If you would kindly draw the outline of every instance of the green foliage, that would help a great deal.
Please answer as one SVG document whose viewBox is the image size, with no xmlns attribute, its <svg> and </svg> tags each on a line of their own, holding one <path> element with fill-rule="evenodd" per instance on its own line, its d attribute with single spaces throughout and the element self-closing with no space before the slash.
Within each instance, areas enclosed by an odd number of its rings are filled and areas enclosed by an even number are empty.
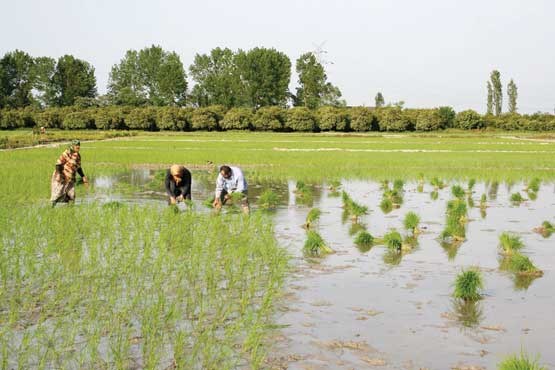
<svg viewBox="0 0 555 370">
<path fill-rule="evenodd" d="M 192 129 L 197 130 L 216 130 L 220 128 L 220 122 L 223 118 L 225 113 L 225 108 L 221 106 L 211 106 L 209 107 L 204 107 L 196 109 L 192 112 L 191 117 L 191 125 Z"/>
<path fill-rule="evenodd" d="M 196 54 L 193 64 L 189 67 L 191 76 L 196 83 L 191 93 L 191 97 L 195 106 L 204 107 L 212 105 L 221 105 L 229 108 L 243 106 L 247 104 L 246 90 L 241 80 L 239 71 L 236 60 L 236 53 L 227 48 L 223 49 L 219 47 L 211 50 L 210 54 Z"/>
<path fill-rule="evenodd" d="M 129 49 L 120 63 L 112 67 L 109 80 L 108 93 L 113 104 L 137 106 L 147 104 L 156 106 L 171 105 L 184 105 L 187 88 L 186 74 L 178 53 L 164 51 L 160 46 L 153 45 L 138 51 Z"/>
<path fill-rule="evenodd" d="M 322 131 L 345 131 L 348 127 L 348 123 L 349 119 L 348 115 L 345 110 L 346 109 L 341 108 L 326 106 L 327 107 L 322 107 L 317 110 L 316 115 L 318 124 L 318 128 Z"/>
<path fill-rule="evenodd" d="M 330 104 L 335 105 L 333 101 L 325 101 L 325 97 L 334 96 L 337 100 L 341 95 L 340 91 L 335 87 L 331 83 L 327 82 L 327 77 L 323 65 L 317 61 L 316 56 L 311 51 L 300 56 L 296 63 L 296 72 L 299 77 L 296 95 L 294 100 L 295 106 L 304 106 L 311 109 L 319 107 L 325 104 Z"/>
<path fill-rule="evenodd" d="M 9 129 L 14 129 L 24 127 L 25 122 L 19 110 L 8 109 L 10 110 L 3 110 L 0 114 L 0 129 L 4 130 Z"/>
<path fill-rule="evenodd" d="M 28 54 L 20 50 L 6 53 L 0 60 L 0 108 L 6 107 L 17 108 L 23 107 L 29 105 L 33 102 L 32 90 L 35 82 L 34 73 L 35 64 L 33 58 Z"/>
<path fill-rule="evenodd" d="M 94 117 L 93 112 L 85 110 L 83 111 L 75 112 L 67 114 L 64 119 L 62 123 L 62 129 L 89 129 L 95 127 Z"/>
<path fill-rule="evenodd" d="M 253 118 L 253 125 L 255 130 L 259 130 L 270 131 L 268 130 L 278 131 L 282 130 L 284 127 L 286 113 L 285 109 L 280 107 L 274 106 L 270 106 L 266 107 L 262 107 L 257 110 Z"/>
<path fill-rule="evenodd" d="M 321 210 L 317 208 L 312 208 L 308 213 L 306 217 L 306 224 L 307 228 L 310 228 L 311 224 L 318 220 L 319 220 L 321 214 Z"/>
<path fill-rule="evenodd" d="M 507 87 L 507 93 L 509 101 L 508 104 L 508 109 L 509 113 L 516 113 L 517 109 L 518 88 L 517 87 L 513 80 L 511 79 Z"/>
<path fill-rule="evenodd" d="M 403 110 L 399 107 L 384 107 L 376 110 L 376 114 L 378 118 L 379 130 L 382 131 L 405 131 L 412 130 L 411 123 L 410 119 L 404 114 Z"/>
<path fill-rule="evenodd" d="M 442 129 L 446 128 L 445 123 L 439 113 L 439 109 L 433 109 L 429 110 L 420 110 L 417 117 L 416 122 L 415 129 L 418 131 L 433 131 Z"/>
<path fill-rule="evenodd" d="M 289 110 L 286 115 L 285 127 L 293 131 L 314 131 L 316 127 L 316 120 L 314 114 L 308 108 L 304 107 L 294 107 Z"/>
<path fill-rule="evenodd" d="M 358 246 L 372 246 L 374 242 L 374 237 L 369 233 L 365 231 L 360 231 L 362 232 L 358 233 L 354 241 L 354 243 Z"/>
<path fill-rule="evenodd" d="M 94 67 L 87 62 L 76 58 L 71 55 L 64 55 L 58 59 L 51 82 L 53 92 L 51 101 L 49 103 L 50 105 L 63 106 L 69 106 L 73 105 L 77 97 L 86 97 L 93 98 L 97 95 L 96 84 L 96 79 L 94 73 Z"/>
<path fill-rule="evenodd" d="M 375 125 L 375 118 L 373 113 L 371 109 L 366 107 L 354 107 L 348 110 L 350 124 L 350 128 L 355 131 L 360 132 L 364 132 L 373 130 Z"/>
<path fill-rule="evenodd" d="M 190 128 L 190 117 L 193 110 L 189 108 L 184 108 L 172 106 L 160 108 L 158 110 L 156 122 L 158 128 L 162 130 L 181 131 L 186 130 Z"/>
<path fill-rule="evenodd" d="M 455 119 L 456 115 L 456 113 L 452 107 L 447 106 L 443 106 L 438 109 L 438 114 L 440 118 L 440 122 L 441 127 L 446 128 L 450 128 L 454 126 Z"/>
<path fill-rule="evenodd" d="M 453 185 L 451 189 L 451 192 L 453 196 L 459 199 L 464 199 L 464 198 L 466 194 L 464 190 L 461 186 L 457 185 Z"/>
<path fill-rule="evenodd" d="M 155 107 L 146 107 L 144 108 L 134 108 L 129 114 L 126 118 L 125 122 L 127 127 L 131 129 L 146 130 L 153 131 L 157 129 L 156 121 L 158 112 Z"/>
<path fill-rule="evenodd" d="M 481 116 L 476 112 L 472 110 L 466 110 L 464 111 L 458 112 L 455 118 L 455 127 L 457 128 L 470 130 L 473 129 L 479 129 L 485 127 L 484 122 Z"/>
<path fill-rule="evenodd" d="M 500 77 L 500 72 L 496 70 L 493 70 L 490 75 L 490 79 L 492 88 L 492 96 L 494 112 L 497 117 L 502 113 L 502 99 L 503 101 L 502 85 Z"/>
<path fill-rule="evenodd" d="M 241 50 L 238 51 L 235 59 L 240 78 L 244 85 L 247 105 L 253 108 L 259 108 L 265 106 L 285 106 L 289 95 L 288 89 L 291 75 L 291 61 L 287 55 L 274 49 L 261 48 L 257 47 L 246 52 Z"/>
<path fill-rule="evenodd" d="M 547 370 L 547 367 L 544 367 L 539 364 L 539 356 L 534 359 L 530 358 L 526 352 L 521 351 L 520 355 L 511 355 L 505 358 L 502 362 L 498 364 L 497 369 L 500 370 Z"/>
<path fill-rule="evenodd" d="M 375 107 L 378 108 L 383 107 L 385 104 L 385 100 L 381 92 L 378 92 L 375 97 Z"/>
<path fill-rule="evenodd" d="M 470 269 L 468 270 L 464 270 L 456 277 L 454 290 L 453 295 L 456 298 L 462 299 L 466 301 L 475 301 L 481 298 L 480 290 L 483 289 L 483 280 L 480 272 L 476 269 Z"/>
<path fill-rule="evenodd" d="M 525 200 L 520 193 L 513 193 L 512 195 L 511 193 L 510 199 L 512 203 L 519 204 Z"/>
<path fill-rule="evenodd" d="M 258 204 L 261 209 L 274 209 L 278 206 L 279 202 L 279 198 L 278 194 L 273 191 L 269 189 L 266 189 L 260 196 L 258 200 Z"/>
<path fill-rule="evenodd" d="M 433 177 L 431 181 L 431 185 L 434 186 L 435 189 L 443 189 L 446 185 L 442 180 L 437 177 Z"/>
<path fill-rule="evenodd" d="M 527 186 L 527 190 L 530 191 L 536 192 L 537 194 L 538 190 L 539 192 L 541 181 L 542 180 L 536 177 L 534 178 L 528 182 Z"/>
<path fill-rule="evenodd" d="M 231 108 L 225 115 L 220 124 L 221 128 L 228 130 L 237 129 L 241 130 L 252 129 L 253 127 L 252 123 L 253 119 L 253 114 L 249 108 Z"/>
<path fill-rule="evenodd" d="M 306 256 L 315 257 L 321 257 L 334 252 L 331 248 L 327 246 L 325 242 L 319 234 L 312 230 L 307 231 L 307 238 L 303 247 L 303 251 Z"/>
<path fill-rule="evenodd" d="M 476 180 L 472 178 L 470 180 L 469 178 L 468 185 L 468 191 L 471 192 L 472 192 L 473 189 L 476 183 Z"/>
<path fill-rule="evenodd" d="M 385 234 L 383 238 L 384 242 L 388 249 L 400 252 L 402 247 L 402 238 L 401 234 L 397 231 L 395 230 L 391 230 L 391 231 Z"/>
<path fill-rule="evenodd" d="M 499 237 L 500 244 L 505 253 L 510 254 L 515 252 L 521 249 L 524 245 L 520 236 L 507 232 L 503 232 Z"/>
<path fill-rule="evenodd" d="M 408 212 L 405 216 L 403 223 L 405 229 L 410 231 L 414 233 L 418 228 L 420 221 L 420 217 L 414 212 Z"/>
</svg>

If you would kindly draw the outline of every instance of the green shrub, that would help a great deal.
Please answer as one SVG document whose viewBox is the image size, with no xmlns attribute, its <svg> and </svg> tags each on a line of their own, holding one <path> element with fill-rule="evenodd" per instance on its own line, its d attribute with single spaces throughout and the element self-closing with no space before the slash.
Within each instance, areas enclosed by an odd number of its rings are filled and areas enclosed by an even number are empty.
<svg viewBox="0 0 555 370">
<path fill-rule="evenodd" d="M 189 128 L 188 116 L 191 114 L 191 110 L 187 108 L 173 107 L 162 107 L 158 109 L 157 116 L 157 126 L 160 130 L 183 131 Z"/>
<path fill-rule="evenodd" d="M 44 111 L 40 112 L 35 115 L 35 120 L 38 126 L 42 126 L 46 128 L 60 128 L 66 113 L 63 109 L 59 108 L 46 108 Z"/>
<path fill-rule="evenodd" d="M 120 129 L 124 128 L 124 122 L 123 113 L 121 109 L 116 107 L 103 107 L 96 110 L 94 114 L 95 125 L 97 129 L 101 129 L 105 130 L 112 129 Z"/>
<path fill-rule="evenodd" d="M 383 238 L 384 242 L 388 249 L 397 251 L 401 251 L 402 247 L 402 237 L 399 232 L 395 230 L 391 230 L 391 231 L 385 234 Z"/>
<path fill-rule="evenodd" d="M 477 269 L 470 269 L 461 272 L 456 278 L 455 282 L 455 286 L 454 290 L 453 295 L 456 298 L 462 299 L 466 301 L 473 301 L 477 300 L 481 298 L 480 290 L 483 289 L 483 282 L 481 274 Z"/>
<path fill-rule="evenodd" d="M 353 107 L 348 111 L 350 124 L 350 128 L 355 131 L 360 132 L 364 132 L 373 130 L 375 125 L 375 118 L 373 113 L 371 109 L 366 107 Z"/>
<path fill-rule="evenodd" d="M 133 108 L 126 118 L 126 125 L 129 129 L 142 130 L 155 131 L 157 128 L 156 122 L 157 114 L 157 108 L 151 107 L 147 107 L 143 108 Z"/>
<path fill-rule="evenodd" d="M 0 116 L 0 129 L 13 129 L 17 128 L 24 127 L 24 122 L 23 118 L 18 110 L 7 109 L 2 111 L 2 113 Z"/>
<path fill-rule="evenodd" d="M 416 121 L 415 128 L 418 131 L 433 131 L 443 129 L 446 127 L 439 113 L 438 109 L 432 109 L 430 110 L 421 110 L 418 114 Z"/>
<path fill-rule="evenodd" d="M 404 113 L 402 109 L 398 107 L 387 107 L 376 110 L 378 117 L 379 123 L 379 127 L 380 131 L 405 131 L 412 130 L 411 123 L 410 119 Z"/>
<path fill-rule="evenodd" d="M 316 113 L 318 128 L 322 131 L 345 131 L 348 127 L 348 116 L 343 108 L 332 107 L 330 106 L 326 106 L 318 109 Z"/>
<path fill-rule="evenodd" d="M 280 107 L 276 106 L 268 106 L 266 107 L 262 107 L 256 111 L 252 121 L 255 130 L 262 130 L 267 131 L 271 130 L 275 131 L 279 131 L 283 129 L 285 120 L 286 113 L 284 109 Z"/>
<path fill-rule="evenodd" d="M 81 111 L 70 113 L 66 115 L 62 123 L 62 129 L 86 129 L 95 128 L 94 116 L 92 112 L 88 110 Z"/>
<path fill-rule="evenodd" d="M 479 129 L 484 127 L 484 122 L 480 114 L 473 110 L 466 110 L 458 113 L 455 118 L 455 127 L 462 129 Z"/>
<path fill-rule="evenodd" d="M 360 231 L 362 232 L 358 233 L 354 241 L 356 245 L 361 246 L 372 246 L 374 242 L 374 237 L 369 233 L 365 231 Z"/>
<path fill-rule="evenodd" d="M 443 106 L 438 109 L 438 114 L 440 117 L 441 122 L 441 126 L 444 128 L 450 128 L 454 126 L 454 125 L 456 114 L 453 108 L 448 106 Z"/>
<path fill-rule="evenodd" d="M 316 128 L 316 120 L 314 114 L 308 108 L 304 107 L 294 107 L 289 110 L 286 115 L 285 127 L 293 131 L 305 131 L 303 132 L 314 131 Z"/>
<path fill-rule="evenodd" d="M 220 128 L 220 121 L 222 120 L 225 113 L 225 108 L 222 106 L 209 106 L 195 109 L 191 115 L 191 125 L 192 129 L 197 130 L 216 130 Z"/>
<path fill-rule="evenodd" d="M 252 120 L 253 122 L 253 114 L 249 108 L 231 108 L 225 115 L 220 124 L 221 128 L 227 130 L 243 130 L 252 129 L 253 127 Z"/>
</svg>

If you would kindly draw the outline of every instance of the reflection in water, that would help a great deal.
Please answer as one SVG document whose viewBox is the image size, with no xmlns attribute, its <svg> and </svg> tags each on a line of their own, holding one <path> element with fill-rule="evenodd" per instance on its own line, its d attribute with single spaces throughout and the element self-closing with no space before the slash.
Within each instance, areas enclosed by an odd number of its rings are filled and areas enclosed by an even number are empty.
<svg viewBox="0 0 555 370">
<path fill-rule="evenodd" d="M 467 301 L 460 299 L 452 299 L 452 311 L 455 316 L 457 321 L 465 327 L 472 328 L 479 326 L 484 317 L 483 311 L 480 301 Z"/>
<path fill-rule="evenodd" d="M 391 266 L 395 266 L 399 265 L 402 260 L 403 254 L 401 251 L 388 249 L 384 254 L 382 260 L 383 258 L 384 264 L 385 263 Z"/>
<path fill-rule="evenodd" d="M 439 195 L 438 191 L 432 191 L 430 194 L 430 198 L 433 200 L 437 200 L 439 196 Z"/>
<path fill-rule="evenodd" d="M 449 241 L 441 240 L 440 243 L 442 248 L 443 248 L 447 255 L 447 257 L 449 261 L 453 261 L 457 255 L 461 242 L 459 241 Z"/>
<path fill-rule="evenodd" d="M 498 199 L 497 198 L 499 186 L 499 182 L 495 181 L 491 183 L 489 187 L 488 194 L 489 199 L 494 200 Z"/>
<path fill-rule="evenodd" d="M 358 232 L 366 230 L 366 225 L 365 225 L 361 223 L 355 223 L 353 222 L 349 228 L 349 235 L 352 236 L 358 233 Z"/>
</svg>

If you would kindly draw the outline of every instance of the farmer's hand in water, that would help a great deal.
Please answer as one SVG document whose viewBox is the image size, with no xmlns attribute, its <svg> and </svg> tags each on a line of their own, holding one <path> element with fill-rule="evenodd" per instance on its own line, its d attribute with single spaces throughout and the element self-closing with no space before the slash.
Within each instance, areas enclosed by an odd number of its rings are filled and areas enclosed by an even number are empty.
<svg viewBox="0 0 555 370">
<path fill-rule="evenodd" d="M 83 183 L 87 188 L 89 184 L 89 182 L 86 176 L 85 175 L 82 179 Z"/>
<path fill-rule="evenodd" d="M 230 200 L 231 199 L 231 195 L 230 194 L 226 194 L 224 198 L 226 200 Z"/>
<path fill-rule="evenodd" d="M 170 204 L 175 205 L 176 203 L 176 198 L 174 197 L 170 197 Z"/>
<path fill-rule="evenodd" d="M 179 195 L 176 199 L 177 202 L 182 202 L 184 200 L 183 195 Z"/>
</svg>

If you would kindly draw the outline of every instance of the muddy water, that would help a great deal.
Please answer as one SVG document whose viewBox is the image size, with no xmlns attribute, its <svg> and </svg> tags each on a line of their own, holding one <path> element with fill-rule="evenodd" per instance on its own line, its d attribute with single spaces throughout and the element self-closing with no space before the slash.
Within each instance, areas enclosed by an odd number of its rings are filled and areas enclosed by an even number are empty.
<svg viewBox="0 0 555 370">
<path fill-rule="evenodd" d="M 436 201 L 431 198 L 432 186 L 426 185 L 421 193 L 413 182 L 405 185 L 404 204 L 386 215 L 379 208 L 382 191 L 378 183 L 367 181 L 343 181 L 342 189 L 348 192 L 355 201 L 369 207 L 369 214 L 361 218 L 360 223 L 374 236 L 381 236 L 393 227 L 402 230 L 402 219 L 409 210 L 419 213 L 424 233 L 420 235 L 418 248 L 400 257 L 389 254 L 383 246 L 375 246 L 368 251 L 360 251 L 353 242 L 356 226 L 349 220 L 342 220 L 341 198 L 333 196 L 324 184 L 313 184 L 314 195 L 311 206 L 321 208 L 322 216 L 315 228 L 337 253 L 318 260 L 303 258 L 302 251 L 306 231 L 301 227 L 310 207 L 297 201 L 294 193 L 295 183 L 257 184 L 250 181 L 249 198 L 256 212 L 256 198 L 264 189 L 271 187 L 282 196 L 282 203 L 274 213 L 276 238 L 292 255 L 293 272 L 288 280 L 285 297 L 278 307 L 277 323 L 282 327 L 275 335 L 275 341 L 269 354 L 268 367 L 296 369 L 406 369 L 493 368 L 504 356 L 524 350 L 541 356 L 541 363 L 549 368 L 555 367 L 555 354 L 551 349 L 555 332 L 555 321 L 550 318 L 555 308 L 555 235 L 546 239 L 531 231 L 545 220 L 555 222 L 555 188 L 553 184 L 543 184 L 536 199 L 514 207 L 509 200 L 510 194 L 523 189 L 523 184 L 477 184 L 472 195 L 477 206 L 482 193 L 488 194 L 488 207 L 484 218 L 477 207 L 470 210 L 466 241 L 458 248 L 443 247 L 437 239 L 445 222 L 445 206 L 451 197 L 449 188 L 441 189 Z M 160 202 L 165 199 L 162 187 L 143 189 L 152 181 L 153 171 L 145 171 L 96 180 L 94 193 L 86 199 Z M 511 274 L 499 270 L 498 235 L 504 231 L 518 232 L 525 244 L 523 251 L 544 273 L 543 277 L 529 281 L 515 280 Z M 475 305 L 458 305 L 450 296 L 456 274 L 468 266 L 480 266 L 485 282 L 485 297 Z M 197 209 L 207 209 L 200 203 L 213 193 L 213 176 L 193 173 L 193 198 Z M 142 189 L 123 193 L 110 190 L 120 181 Z"/>
</svg>

